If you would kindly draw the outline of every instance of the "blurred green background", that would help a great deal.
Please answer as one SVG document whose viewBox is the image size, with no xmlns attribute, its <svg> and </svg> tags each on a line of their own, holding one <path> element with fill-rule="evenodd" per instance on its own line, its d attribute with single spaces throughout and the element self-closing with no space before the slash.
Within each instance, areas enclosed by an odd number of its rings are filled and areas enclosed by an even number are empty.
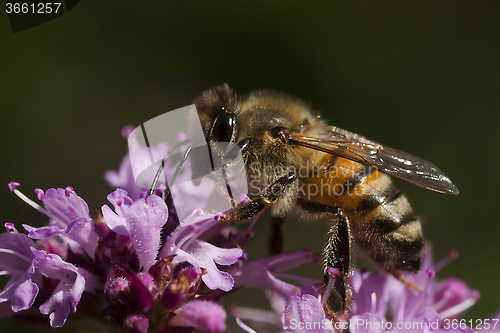
<svg viewBox="0 0 500 333">
<path fill-rule="evenodd" d="M 45 218 L 8 191 L 6 184 L 13 180 L 21 182 L 23 192 L 34 199 L 33 189 L 72 186 L 88 203 L 92 212 L 101 207 L 111 189 L 102 178 L 106 170 L 118 168 L 127 148 L 119 132 L 124 125 L 138 125 L 160 114 L 189 104 L 202 90 L 227 82 L 241 94 L 260 88 L 271 88 L 302 97 L 336 126 L 359 133 L 371 139 L 432 161 L 452 179 L 461 192 L 459 196 L 442 195 L 399 182 L 416 209 L 425 219 L 425 235 L 433 243 L 435 259 L 443 258 L 450 249 L 459 249 L 460 257 L 437 274 L 438 278 L 457 277 L 481 292 L 482 298 L 464 317 L 475 319 L 487 318 L 500 310 L 499 266 L 500 260 L 498 203 L 499 169 L 500 159 L 498 154 L 500 95 L 500 1 L 436 1 L 287 1 L 119 2 L 81 2 L 72 10 L 58 19 L 25 31 L 12 33 L 6 13 L 0 13 L 0 150 L 3 157 L 0 166 L 1 201 L 0 221 L 38 225 L 45 222 Z M 287 251 L 309 246 L 319 253 L 324 243 L 325 223 L 303 224 L 289 220 L 286 238 Z M 253 258 L 266 253 L 268 228 L 265 219 L 260 219 L 249 253 Z M 31 330 L 8 319 L 2 321 L 2 332 Z"/>
</svg>

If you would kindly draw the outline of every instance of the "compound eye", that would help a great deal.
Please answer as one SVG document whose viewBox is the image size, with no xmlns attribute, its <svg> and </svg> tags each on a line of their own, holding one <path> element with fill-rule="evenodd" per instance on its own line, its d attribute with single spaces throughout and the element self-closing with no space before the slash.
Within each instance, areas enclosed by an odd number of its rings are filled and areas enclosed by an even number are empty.
<svg viewBox="0 0 500 333">
<path fill-rule="evenodd" d="M 238 121 L 237 116 L 233 113 L 226 112 L 221 115 L 217 117 L 212 128 L 211 133 L 211 139 L 217 142 L 232 142 L 237 135 L 239 127 L 238 126 Z"/>
</svg>

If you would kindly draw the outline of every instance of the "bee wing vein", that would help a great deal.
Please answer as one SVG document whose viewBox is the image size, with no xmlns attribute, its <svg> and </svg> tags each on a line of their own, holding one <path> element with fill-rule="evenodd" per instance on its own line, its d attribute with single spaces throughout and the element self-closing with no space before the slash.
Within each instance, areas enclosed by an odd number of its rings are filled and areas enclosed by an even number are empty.
<svg viewBox="0 0 500 333">
<path fill-rule="evenodd" d="M 321 151 L 327 153 L 340 156 L 359 163 L 372 166 L 379 171 L 421 187 L 443 193 L 458 194 L 458 190 L 448 177 L 433 164 L 425 160 L 402 151 L 380 145 L 355 134 L 345 131 L 338 133 L 339 129 L 335 128 L 335 132 L 330 133 L 331 138 L 325 139 L 308 137 L 296 135 L 291 135 L 290 143 Z"/>
</svg>

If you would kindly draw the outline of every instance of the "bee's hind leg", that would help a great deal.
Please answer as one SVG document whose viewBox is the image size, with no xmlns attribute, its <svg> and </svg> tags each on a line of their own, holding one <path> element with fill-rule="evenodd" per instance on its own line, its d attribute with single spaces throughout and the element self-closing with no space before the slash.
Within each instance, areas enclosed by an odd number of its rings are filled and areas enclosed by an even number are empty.
<svg viewBox="0 0 500 333">
<path fill-rule="evenodd" d="M 328 234 L 328 241 L 323 253 L 324 259 L 323 263 L 324 267 L 323 290 L 324 305 L 326 312 L 332 317 L 332 321 L 336 322 L 349 312 L 352 300 L 352 290 L 349 281 L 353 269 L 352 248 L 352 238 L 349 221 L 342 209 L 336 207 L 323 204 L 315 203 L 303 200 L 299 200 L 298 204 L 303 209 L 309 213 L 316 214 L 320 216 L 329 216 L 337 221 L 331 227 Z"/>
</svg>

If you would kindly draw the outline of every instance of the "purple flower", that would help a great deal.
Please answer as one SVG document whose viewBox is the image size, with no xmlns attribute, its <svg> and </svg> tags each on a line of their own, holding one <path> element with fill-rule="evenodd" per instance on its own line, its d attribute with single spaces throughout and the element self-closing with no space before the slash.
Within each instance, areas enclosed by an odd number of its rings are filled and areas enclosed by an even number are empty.
<svg viewBox="0 0 500 333">
<path fill-rule="evenodd" d="M 154 177 L 160 164 L 150 164 L 154 161 L 160 161 L 169 153 L 173 155 L 182 153 L 187 147 L 175 147 L 174 151 L 169 152 L 169 143 L 160 143 L 151 147 L 146 147 L 140 144 L 129 126 L 122 130 L 122 135 L 128 138 L 129 152 L 123 160 L 118 171 L 113 170 L 106 172 L 105 178 L 112 187 L 125 189 L 131 198 L 135 200 L 146 195 L 153 182 Z M 175 205 L 176 215 L 182 220 L 188 217 L 196 209 L 225 211 L 232 206 L 226 195 L 221 195 L 218 185 L 221 175 L 219 170 L 208 174 L 198 175 L 193 170 L 191 158 L 188 158 L 183 164 L 174 184 L 169 183 L 172 200 Z M 231 191 L 238 204 L 246 197 L 246 193 L 242 193 L 241 188 L 246 189 L 246 177 L 230 177 Z M 172 161 L 176 159 L 172 157 L 167 160 L 164 170 L 170 181 L 177 166 Z M 166 188 L 165 174 L 161 174 L 160 181 L 162 185 L 161 190 L 157 194 L 163 193 L 164 188 Z M 179 142 L 187 139 L 184 134 L 180 133 L 176 136 Z M 199 184 L 194 185 L 194 177 Z"/>
<path fill-rule="evenodd" d="M 299 250 L 289 254 L 280 254 L 265 258 L 243 263 L 241 267 L 234 267 L 229 270 L 235 277 L 237 287 L 246 286 L 256 287 L 276 291 L 287 297 L 299 294 L 299 288 L 289 283 L 280 280 L 280 277 L 285 277 L 303 281 L 307 281 L 307 279 L 289 275 L 281 272 L 290 269 L 306 262 L 311 261 L 311 252 L 308 250 Z"/>
<path fill-rule="evenodd" d="M 213 302 L 200 300 L 194 300 L 187 303 L 177 310 L 175 316 L 170 322 L 171 325 L 177 326 L 192 327 L 203 331 L 204 332 L 223 332 L 225 329 L 226 313 L 222 307 L 218 304 Z"/>
<path fill-rule="evenodd" d="M 5 273 L 11 275 L 11 279 L 0 294 L 0 302 L 11 301 L 12 310 L 16 312 L 27 309 L 32 306 L 42 284 L 42 276 L 59 281 L 57 286 L 49 298 L 40 308 L 41 314 L 50 314 L 51 327 L 59 327 L 63 325 L 70 312 L 70 306 L 74 313 L 84 290 L 91 291 L 100 286 L 96 278 L 86 271 L 62 260 L 59 256 L 36 250 L 35 245 L 26 235 L 18 233 L 11 223 L 6 225 L 8 233 L 0 234 L 0 266 Z"/>
<path fill-rule="evenodd" d="M 151 159 L 156 160 L 160 160 L 164 158 L 168 151 L 168 145 L 162 145 L 155 147 L 147 148 L 140 145 L 133 137 L 129 138 L 129 134 L 134 130 L 133 126 L 128 126 L 122 129 L 122 136 L 129 139 L 129 146 L 130 152 L 126 154 L 120 166 L 119 171 L 110 170 L 105 173 L 104 177 L 109 184 L 114 188 L 120 188 L 126 190 L 131 198 L 134 200 L 144 196 L 148 189 L 138 186 L 135 178 L 134 177 L 133 168 L 137 170 L 144 170 L 150 167 Z M 130 158 L 131 155 L 135 157 L 132 162 Z M 149 179 L 153 179 L 154 175 L 153 173 Z"/>
<path fill-rule="evenodd" d="M 308 332 L 321 333 L 333 332 L 333 327 L 331 321 L 326 317 L 323 308 L 323 304 L 318 299 L 318 298 L 310 294 L 303 294 L 299 296 L 292 296 L 288 299 L 285 310 L 282 316 L 282 324 L 284 329 L 296 333 Z"/>
<path fill-rule="evenodd" d="M 51 326 L 55 328 L 63 326 L 71 311 L 76 312 L 78 302 L 80 301 L 83 291 L 87 291 L 94 292 L 95 289 L 102 286 L 94 276 L 85 270 L 75 266 L 62 260 L 59 256 L 32 249 L 34 255 L 33 264 L 35 271 L 50 279 L 59 280 L 57 286 L 48 300 L 43 303 L 40 307 L 41 314 L 49 314 L 50 322 Z"/>
<path fill-rule="evenodd" d="M 178 227 L 167 239 L 160 253 L 160 257 L 175 255 L 173 264 L 187 262 L 192 265 L 198 273 L 202 273 L 202 268 L 206 270 L 206 274 L 202 275 L 202 280 L 210 290 L 220 289 L 224 291 L 228 291 L 232 289 L 235 282 L 229 273 L 219 270 L 216 264 L 223 265 L 232 265 L 244 254 L 240 248 L 219 248 L 205 241 L 198 239 L 199 236 L 221 223 L 220 219 L 221 215 L 206 214 L 200 210 L 196 210 L 187 219 L 180 223 Z"/>
<path fill-rule="evenodd" d="M 35 247 L 35 243 L 25 235 L 18 232 L 11 223 L 6 223 L 5 226 L 8 232 L 0 234 L 0 273 L 12 276 L 4 288 L 0 293 L 0 303 L 6 302 L 10 300 L 12 310 L 16 312 L 30 308 L 33 304 L 39 290 L 37 283 L 40 284 L 42 276 L 35 273 L 35 269 L 33 265 L 33 260 L 34 256 L 31 249 Z"/>
<path fill-rule="evenodd" d="M 261 310 L 239 307 L 234 307 L 232 313 L 237 317 L 238 325 L 248 332 L 255 332 L 238 318 L 249 319 L 257 325 L 263 325 L 281 326 L 286 330 L 297 332 L 303 332 L 307 328 L 313 330 L 309 332 L 327 332 L 331 324 L 325 314 L 322 304 L 318 298 L 319 294 L 317 287 L 305 284 L 301 288 L 281 280 L 282 277 L 304 283 L 314 283 L 318 285 L 320 281 L 289 274 L 282 272 L 307 262 L 318 263 L 317 256 L 311 257 L 310 250 L 299 250 L 292 253 L 275 255 L 270 257 L 243 263 L 240 267 L 233 267 L 229 270 L 235 277 L 237 287 L 250 286 L 264 289 L 274 311 Z M 320 320 L 315 324 L 307 321 L 313 318 Z"/>
<path fill-rule="evenodd" d="M 323 290 L 319 287 L 303 286 L 300 293 L 289 297 L 282 315 L 283 330 L 295 332 L 339 332 L 348 328 L 352 333 L 378 333 L 386 331 L 396 332 L 404 330 L 409 330 L 413 332 L 439 332 L 443 331 L 472 332 L 473 330 L 464 326 L 456 328 L 446 324 L 455 319 L 476 301 L 479 297 L 477 291 L 471 290 L 460 280 L 452 279 L 437 283 L 434 279 L 435 274 L 432 268 L 442 266 L 441 262 L 433 265 L 430 248 L 426 248 L 426 259 L 419 274 L 405 274 L 408 283 L 419 288 L 419 291 L 407 286 L 392 276 L 380 272 L 374 273 L 355 271 L 351 279 L 354 299 L 349 316 L 344 322 L 340 317 L 335 321 L 333 326 L 326 325 L 324 319 L 330 320 L 324 311 L 323 302 L 328 295 L 319 293 Z M 258 310 L 244 309 L 242 317 L 253 320 L 271 316 L 259 314 Z M 270 294 L 272 303 L 276 303 L 276 294 Z M 253 331 L 242 323 L 240 326 L 249 332 Z M 244 280 L 251 280 L 245 273 Z M 279 313 L 279 307 L 273 306 Z M 236 276 L 237 285 L 240 277 Z M 272 322 L 268 318 L 265 322 Z M 254 269 L 259 270 L 256 265 Z M 251 274 L 248 269 L 247 274 Z"/>
<path fill-rule="evenodd" d="M 405 274 L 408 283 L 417 287 L 418 291 L 404 284 L 395 278 L 384 273 L 365 273 L 355 272 L 351 279 L 354 297 L 349 324 L 353 331 L 377 333 L 381 330 L 398 331 L 411 328 L 414 332 L 438 331 L 444 328 L 444 320 L 453 319 L 458 314 L 464 311 L 478 300 L 478 293 L 469 289 L 464 283 L 453 282 L 455 288 L 446 288 L 446 283 L 439 283 L 434 279 L 435 275 L 434 268 L 442 265 L 438 262 L 435 266 L 432 261 L 432 254 L 428 245 L 425 254 L 425 258 L 421 270 L 418 274 Z M 458 331 L 469 331 L 466 327 Z M 387 316 L 393 319 L 387 322 Z M 446 297 L 442 296 L 446 293 Z"/>
<path fill-rule="evenodd" d="M 184 302 L 198 290 L 200 282 L 200 275 L 195 270 L 191 268 L 187 268 L 180 272 L 176 278 L 171 280 L 170 282 L 164 290 L 161 296 L 161 303 L 163 308 L 169 311 L 176 309 L 181 306 Z"/>
<path fill-rule="evenodd" d="M 119 189 L 108 196 L 108 200 L 112 203 L 114 210 L 106 205 L 102 207 L 103 219 L 109 229 L 98 227 L 103 240 L 98 248 L 98 259 L 101 267 L 111 264 L 108 270 L 105 289 L 105 295 L 117 320 L 127 332 L 139 332 L 146 327 L 160 327 L 164 325 L 198 327 L 196 322 L 208 322 L 204 330 L 218 331 L 225 326 L 225 312 L 221 315 L 205 317 L 194 310 L 202 308 L 201 300 L 193 301 L 198 295 L 201 279 L 209 289 L 220 289 L 228 292 L 233 286 L 233 279 L 230 274 L 221 270 L 217 265 L 233 265 L 242 255 L 242 250 L 238 248 L 220 248 L 202 239 L 218 235 L 225 222 L 221 220 L 221 215 L 206 214 L 197 209 L 167 237 L 158 256 L 162 228 L 167 220 L 167 207 L 162 199 L 154 195 L 133 201 L 124 190 Z M 141 270 L 130 264 L 131 255 L 128 246 L 121 247 L 130 240 L 139 258 Z M 218 314 L 219 305 L 212 306 L 213 302 L 209 302 L 207 306 Z M 118 245 L 115 238 L 117 234 L 125 238 Z M 157 313 L 163 313 L 166 318 L 157 317 Z M 116 253 L 112 248 L 121 249 Z M 211 323 L 211 319 L 217 320 Z"/>
<path fill-rule="evenodd" d="M 149 314 L 153 307 L 154 303 L 154 299 L 157 293 L 158 286 L 153 277 L 147 273 L 141 273 L 137 275 L 133 274 L 131 276 L 130 291 L 131 289 L 130 301 L 132 301 L 136 310 L 141 313 L 145 314 Z"/>
<path fill-rule="evenodd" d="M 437 284 L 433 307 L 437 311 L 439 311 L 440 315 L 445 318 L 456 319 L 469 307 L 475 303 L 480 298 L 479 293 L 475 290 L 470 290 L 464 282 L 455 278 L 450 278 Z"/>
<path fill-rule="evenodd" d="M 421 271 L 417 274 L 405 274 L 407 279 L 418 287 L 419 291 L 406 286 L 391 276 L 387 277 L 386 288 L 375 295 L 383 298 L 388 297 L 393 323 L 423 322 L 432 330 L 436 330 L 436 326 L 440 329 L 444 324 L 443 320 L 450 320 L 462 313 L 476 302 L 479 298 L 479 293 L 468 288 L 464 282 L 458 283 L 457 280 L 452 281 L 453 288 L 449 288 L 450 284 L 436 281 L 434 277 L 435 276 L 434 267 L 440 268 L 441 263 L 433 264 L 430 246 L 427 246 L 425 252 L 425 259 Z M 430 326 L 432 324 L 436 323 L 438 325 Z M 388 296 L 383 294 L 388 292 Z"/>
<path fill-rule="evenodd" d="M 98 237 L 94 229 L 92 221 L 90 217 L 88 207 L 84 200 L 77 195 L 70 186 L 65 189 L 48 189 L 45 193 L 38 189 L 35 191 L 37 195 L 44 203 L 45 209 L 40 206 L 15 189 L 12 191 L 26 202 L 41 212 L 50 217 L 50 222 L 48 226 L 39 228 L 35 228 L 28 225 L 22 225 L 29 232 L 28 236 L 34 239 L 44 239 L 56 235 L 58 235 L 65 239 L 74 252 L 77 252 L 80 248 L 92 258 L 97 245 Z"/>
<path fill-rule="evenodd" d="M 388 309 L 389 303 L 389 293 L 386 292 L 388 280 L 386 274 L 381 272 L 373 273 L 355 271 L 353 275 L 350 279 L 353 289 L 353 296 L 354 300 L 351 311 L 352 313 L 363 314 L 367 312 L 381 316 L 384 316 Z M 373 295 L 376 295 L 375 299 Z"/>
<path fill-rule="evenodd" d="M 139 258 L 140 264 L 146 270 L 155 264 L 160 244 L 162 226 L 166 223 L 168 216 L 168 209 L 165 203 L 162 199 L 155 195 L 150 196 L 145 199 L 141 198 L 133 202 L 131 198 L 127 196 L 127 192 L 118 188 L 117 190 L 108 196 L 108 200 L 114 205 L 115 213 L 106 204 L 102 208 L 103 217 L 110 229 L 119 234 L 130 238 L 137 254 Z"/>
<path fill-rule="evenodd" d="M 123 325 L 127 333 L 146 333 L 148 332 L 149 324 L 149 320 L 146 316 L 139 314 L 135 314 L 130 316 L 128 316 Z"/>
<path fill-rule="evenodd" d="M 136 199 L 143 197 L 147 190 L 138 186 L 135 181 L 131 166 L 130 159 L 128 153 L 123 160 L 120 166 L 119 171 L 110 170 L 105 173 L 105 178 L 109 185 L 115 188 L 119 188 L 123 189 L 127 191 L 131 198 Z"/>
<path fill-rule="evenodd" d="M 387 325 L 384 319 L 378 315 L 367 312 L 361 315 L 355 315 L 351 316 L 350 320 L 350 331 L 354 333 L 379 333 L 384 332 Z M 342 327 L 342 325 L 349 328 L 349 326 L 344 325 L 348 323 L 342 322 L 336 323 L 336 327 Z"/>
</svg>

